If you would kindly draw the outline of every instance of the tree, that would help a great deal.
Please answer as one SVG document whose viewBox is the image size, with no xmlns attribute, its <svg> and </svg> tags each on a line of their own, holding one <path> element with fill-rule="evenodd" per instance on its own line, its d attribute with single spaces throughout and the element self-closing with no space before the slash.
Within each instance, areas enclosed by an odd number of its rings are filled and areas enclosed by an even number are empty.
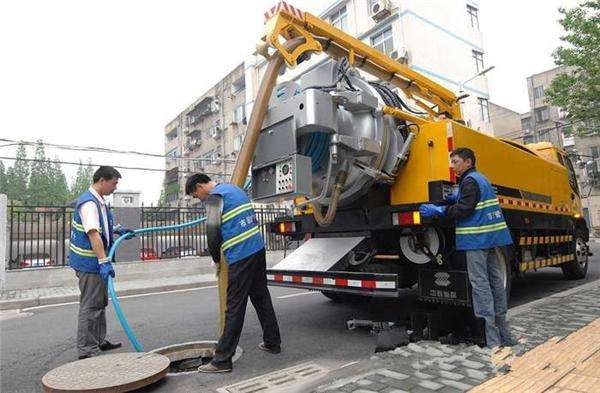
<svg viewBox="0 0 600 393">
<path fill-rule="evenodd" d="M 555 77 L 546 93 L 549 102 L 566 110 L 572 123 L 577 123 L 575 128 L 579 133 L 600 134 L 600 0 L 589 0 L 572 9 L 559 8 L 559 12 L 563 15 L 559 22 L 566 32 L 560 39 L 565 43 L 554 51 L 553 56 L 557 65 L 567 67 L 568 71 Z"/>
<path fill-rule="evenodd" d="M 51 179 L 52 205 L 64 205 L 68 201 L 70 196 L 68 187 L 66 177 L 60 165 L 58 157 L 55 157 L 55 159 L 51 166 Z"/>
<path fill-rule="evenodd" d="M 27 194 L 27 201 L 29 205 L 52 205 L 52 163 L 46 158 L 44 145 L 42 141 L 38 140 L 35 152 L 34 161 L 31 166 L 31 170 Z"/>
<path fill-rule="evenodd" d="M 92 182 L 93 175 L 94 171 L 90 161 L 87 166 L 84 166 L 82 162 L 80 161 L 75 177 L 71 185 L 70 192 L 70 200 L 76 199 L 84 192 L 89 188 Z"/>
<path fill-rule="evenodd" d="M 12 167 L 8 168 L 6 178 L 7 185 L 6 187 L 8 200 L 14 203 L 26 203 L 27 187 L 29 177 L 30 169 L 29 163 L 25 160 L 27 157 L 27 152 L 24 144 L 20 143 L 16 155 L 16 160 Z"/>
<path fill-rule="evenodd" d="M 7 176 L 5 168 L 3 161 L 0 160 L 0 194 L 6 194 L 7 192 Z"/>
</svg>

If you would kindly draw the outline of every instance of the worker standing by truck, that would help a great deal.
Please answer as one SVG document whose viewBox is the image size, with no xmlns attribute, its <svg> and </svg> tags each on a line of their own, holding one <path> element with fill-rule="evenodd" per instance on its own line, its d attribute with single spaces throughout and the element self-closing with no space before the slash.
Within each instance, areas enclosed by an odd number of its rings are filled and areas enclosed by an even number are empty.
<svg viewBox="0 0 600 393">
<path fill-rule="evenodd" d="M 263 332 L 263 342 L 258 345 L 259 349 L 274 354 L 281 353 L 281 342 L 279 329 L 271 298 L 267 286 L 265 248 L 256 217 L 249 198 L 241 188 L 231 184 L 217 184 L 204 174 L 194 174 L 186 180 L 186 194 L 204 201 L 207 215 L 207 239 L 209 251 L 214 262 L 218 264 L 223 255 L 228 265 L 228 281 L 225 320 L 223 332 L 218 342 L 212 361 L 198 368 L 198 372 L 213 373 L 232 371 L 232 359 L 239 341 L 243 326 L 248 296 L 256 310 Z"/>
<path fill-rule="evenodd" d="M 445 217 L 455 220 L 456 251 L 465 251 L 469 279 L 472 289 L 474 315 L 485 320 L 486 345 L 490 348 L 515 345 L 516 341 L 512 335 L 506 320 L 507 300 L 502 276 L 498 263 L 497 253 L 501 252 L 500 247 L 512 245 L 511 235 L 503 216 L 496 193 L 490 183 L 475 167 L 476 158 L 474 152 L 467 148 L 456 148 L 450 155 L 452 168 L 460 178 L 458 191 L 446 197 L 450 206 L 437 206 L 433 204 L 424 204 L 420 206 L 420 212 L 423 217 Z"/>
<path fill-rule="evenodd" d="M 121 343 L 112 343 L 106 340 L 106 318 L 105 309 L 108 304 L 107 283 L 108 276 L 116 276 L 111 261 L 107 256 L 113 241 L 113 233 L 120 234 L 129 233 L 134 236 L 130 229 L 113 227 L 113 217 L 105 202 L 104 197 L 114 192 L 121 177 L 120 173 L 114 168 L 110 166 L 101 166 L 93 175 L 93 184 L 77 200 L 73 215 L 73 219 L 70 239 L 69 264 L 75 271 L 79 282 L 80 295 L 77 337 L 77 345 L 79 360 L 98 355 L 100 351 L 105 351 L 121 347 Z"/>
</svg>

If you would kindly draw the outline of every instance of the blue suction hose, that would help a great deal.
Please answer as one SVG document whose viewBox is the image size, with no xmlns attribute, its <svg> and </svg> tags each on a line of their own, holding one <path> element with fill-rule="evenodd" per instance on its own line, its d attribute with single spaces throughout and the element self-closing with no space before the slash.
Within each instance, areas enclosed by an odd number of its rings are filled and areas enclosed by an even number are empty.
<svg viewBox="0 0 600 393">
<path fill-rule="evenodd" d="M 114 309 L 120 324 L 123 330 L 127 336 L 133 348 L 138 352 L 143 352 L 143 348 L 129 324 L 123 312 L 115 290 L 113 278 L 109 276 L 108 279 L 108 291 L 111 298 Z M 206 220 L 205 216 L 195 220 L 180 224 L 166 226 L 142 228 L 132 231 L 136 235 L 147 233 L 159 232 L 185 228 L 195 226 L 200 224 Z M 119 237 L 110 248 L 108 257 L 112 260 L 116 251 L 122 242 L 130 237 L 130 235 L 126 234 Z M 243 187 L 246 192 L 251 186 L 251 181 L 249 178 Z"/>
</svg>

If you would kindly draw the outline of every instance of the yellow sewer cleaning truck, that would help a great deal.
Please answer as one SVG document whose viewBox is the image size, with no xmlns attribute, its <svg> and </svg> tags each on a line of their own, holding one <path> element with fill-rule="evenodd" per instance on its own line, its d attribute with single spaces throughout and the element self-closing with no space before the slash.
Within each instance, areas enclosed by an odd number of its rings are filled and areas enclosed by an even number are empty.
<svg viewBox="0 0 600 393">
<path fill-rule="evenodd" d="M 256 202 L 294 201 L 293 214 L 275 221 L 270 230 L 296 240 L 302 240 L 302 244 L 268 272 L 269 284 L 321 291 L 325 296 L 338 301 L 352 301 L 373 297 L 397 297 L 402 289 L 418 285 L 418 296 L 421 301 L 470 307 L 470 292 L 463 254 L 454 250 L 454 224 L 450 221 L 422 218 L 419 213 L 421 203 L 444 204 L 444 197 L 456 188 L 456 179 L 449 162 L 449 152 L 458 147 L 468 147 L 476 153 L 478 168 L 494 186 L 514 243 L 499 259 L 508 293 L 512 278 L 530 270 L 548 267 L 560 268 L 569 280 L 586 276 L 588 257 L 588 228 L 582 216 L 580 196 L 572 163 L 564 151 L 548 143 L 526 145 L 490 136 L 467 127 L 461 113 L 460 98 L 451 91 L 318 18 L 282 2 L 266 13 L 266 32 L 257 50 L 267 58 L 267 69 L 258 93 L 234 177 L 240 183 L 248 172 L 251 160 L 252 198 Z M 294 80 L 276 85 L 282 67 L 293 67 L 317 53 L 326 53 L 331 60 L 314 65 Z"/>
</svg>

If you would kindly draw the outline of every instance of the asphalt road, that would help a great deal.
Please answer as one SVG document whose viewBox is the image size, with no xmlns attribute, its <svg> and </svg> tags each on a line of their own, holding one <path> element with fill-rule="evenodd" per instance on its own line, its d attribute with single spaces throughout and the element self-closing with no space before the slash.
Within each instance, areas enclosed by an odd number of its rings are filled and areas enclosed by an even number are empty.
<svg viewBox="0 0 600 393">
<path fill-rule="evenodd" d="M 194 374 L 170 377 L 146 390 L 151 392 L 190 391 L 207 391 L 272 371 L 310 361 L 335 368 L 347 363 L 368 358 L 373 353 L 375 338 L 365 330 L 347 331 L 344 325 L 348 319 L 379 319 L 383 312 L 402 308 L 402 304 L 414 298 L 414 291 L 408 291 L 399 304 L 373 303 L 356 306 L 335 304 L 318 293 L 273 287 L 271 291 L 283 337 L 283 352 L 279 355 L 268 354 L 256 349 L 261 340 L 261 330 L 253 308 L 249 306 L 240 345 L 245 352 L 231 374 L 205 375 Z M 75 343 L 77 303 L 26 310 L 19 315 L 4 315 L 0 323 L 0 392 L 39 392 L 41 378 L 49 370 L 76 359 Z M 215 339 L 217 328 L 217 295 L 215 287 L 210 286 L 202 289 L 122 298 L 122 305 L 132 326 L 146 350 L 183 342 Z M 511 307 L 589 282 L 600 278 L 600 245 L 591 244 L 596 255 L 591 258 L 586 280 L 568 281 L 563 279 L 560 269 L 547 269 L 527 274 L 526 280 L 515 280 L 510 303 Z M 111 308 L 108 308 L 108 330 L 110 340 L 124 343 L 123 352 L 131 350 Z"/>
</svg>

